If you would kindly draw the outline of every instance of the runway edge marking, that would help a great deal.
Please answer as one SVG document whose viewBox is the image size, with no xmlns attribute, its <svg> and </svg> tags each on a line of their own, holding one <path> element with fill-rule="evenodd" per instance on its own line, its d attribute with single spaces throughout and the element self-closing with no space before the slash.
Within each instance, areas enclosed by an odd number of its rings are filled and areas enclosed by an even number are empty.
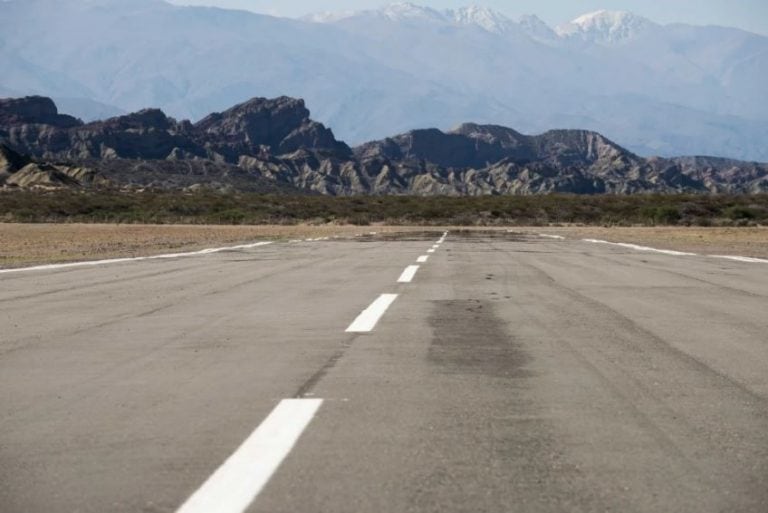
<svg viewBox="0 0 768 513">
<path fill-rule="evenodd" d="M 177 511 L 177 513 L 242 513 L 247 509 L 269 481 L 282 462 L 292 449 L 323 403 L 323 399 L 287 399 L 280 402 L 270 414 L 241 445 Z"/>
<path fill-rule="evenodd" d="M 754 263 L 768 263 L 768 259 L 755 258 L 751 257 L 736 256 L 722 255 L 708 255 L 712 258 L 723 259 L 741 262 Z"/>
<path fill-rule="evenodd" d="M 212 248 L 191 252 L 156 255 L 141 257 L 134 257 L 87 261 L 57 264 L 49 264 L 23 268 L 4 269 L 0 269 L 0 274 L 62 269 L 104 265 L 118 263 L 177 258 L 199 256 L 218 253 L 231 250 L 248 249 L 264 246 L 272 244 L 271 240 L 257 243 L 217 248 Z"/>
<path fill-rule="evenodd" d="M 659 249 L 627 243 L 618 243 L 595 239 L 583 239 L 584 242 L 597 244 L 612 245 L 644 252 L 650 252 L 675 256 L 699 256 L 695 253 L 681 252 L 679 251 Z"/>
<path fill-rule="evenodd" d="M 595 239 L 582 239 L 584 242 L 600 244 L 612 245 L 645 252 L 650 252 L 675 256 L 703 256 L 711 258 L 722 259 L 741 262 L 752 263 L 768 263 L 768 259 L 738 256 L 724 255 L 701 255 L 694 253 L 660 249 L 627 243 L 618 243 Z"/>
</svg>

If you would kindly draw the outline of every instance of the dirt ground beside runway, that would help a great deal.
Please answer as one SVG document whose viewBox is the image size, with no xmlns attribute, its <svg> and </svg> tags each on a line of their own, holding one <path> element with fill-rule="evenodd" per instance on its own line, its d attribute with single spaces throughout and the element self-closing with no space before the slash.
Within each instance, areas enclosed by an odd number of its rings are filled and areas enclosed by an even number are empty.
<svg viewBox="0 0 768 513">
<path fill-rule="evenodd" d="M 0 267 L 15 267 L 36 264 L 111 258 L 145 256 L 167 252 L 190 251 L 223 245 L 247 243 L 259 240 L 286 240 L 328 237 L 348 237 L 375 234 L 452 230 L 508 230 L 536 234 L 543 233 L 562 236 L 568 239 L 594 238 L 615 242 L 627 242 L 659 248 L 707 254 L 725 254 L 764 258 L 768 257 L 768 227 L 748 228 L 626 227 L 607 228 L 599 227 L 483 227 L 473 228 L 459 227 L 316 225 L 275 226 L 164 225 L 66 224 L 22 224 L 0 223 Z"/>
<path fill-rule="evenodd" d="M 108 258 L 133 257 L 181 251 L 193 251 L 205 248 L 246 243 L 262 240 L 287 240 L 338 236 L 345 237 L 379 232 L 398 231 L 403 228 L 326 225 L 264 226 L 163 225 L 71 224 L 20 224 L 0 223 L 0 267 L 14 267 L 44 263 L 55 263 Z"/>
</svg>

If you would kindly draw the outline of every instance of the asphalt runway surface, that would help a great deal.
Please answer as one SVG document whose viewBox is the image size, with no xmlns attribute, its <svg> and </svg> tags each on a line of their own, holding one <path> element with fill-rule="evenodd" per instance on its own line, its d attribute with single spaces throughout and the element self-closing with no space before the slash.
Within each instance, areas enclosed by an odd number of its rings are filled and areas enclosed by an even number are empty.
<svg viewBox="0 0 768 513">
<path fill-rule="evenodd" d="M 428 233 L 275 244 L 185 256 L 0 274 L 0 513 L 76 512 L 287 513 L 462 512 L 768 512 L 768 264 L 645 252 L 623 247 L 502 232 Z"/>
</svg>

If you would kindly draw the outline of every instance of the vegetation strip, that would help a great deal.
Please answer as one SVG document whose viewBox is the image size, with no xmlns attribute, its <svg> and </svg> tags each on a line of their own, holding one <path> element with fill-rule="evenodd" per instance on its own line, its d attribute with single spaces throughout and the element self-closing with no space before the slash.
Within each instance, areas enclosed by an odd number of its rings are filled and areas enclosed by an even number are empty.
<svg viewBox="0 0 768 513">
<path fill-rule="evenodd" d="M 608 226 L 637 225 L 745 226 L 768 225 L 768 194 L 747 196 L 735 195 L 648 195 L 623 196 L 617 195 L 587 196 L 559 195 L 535 196 L 423 197 L 413 196 L 363 196 L 341 197 L 292 195 L 287 196 L 240 193 L 224 194 L 209 192 L 188 193 L 157 191 L 134 193 L 59 190 L 46 192 L 22 191 L 0 194 L 0 222 L 54 222 L 184 224 L 263 224 L 336 223 L 362 225 L 381 223 L 402 225 L 484 226 L 566 224 L 604 225 Z"/>
</svg>

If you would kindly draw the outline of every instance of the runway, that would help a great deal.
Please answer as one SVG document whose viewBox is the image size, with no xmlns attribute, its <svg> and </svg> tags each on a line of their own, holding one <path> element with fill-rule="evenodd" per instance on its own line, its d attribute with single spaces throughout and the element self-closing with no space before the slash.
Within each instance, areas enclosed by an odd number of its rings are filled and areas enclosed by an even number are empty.
<svg viewBox="0 0 768 513">
<path fill-rule="evenodd" d="M 0 512 L 5 513 L 70 512 L 290 513 L 459 512 L 768 512 L 768 263 L 656 252 L 514 232 L 427 232 L 243 246 L 229 250 L 0 274 Z"/>
</svg>

